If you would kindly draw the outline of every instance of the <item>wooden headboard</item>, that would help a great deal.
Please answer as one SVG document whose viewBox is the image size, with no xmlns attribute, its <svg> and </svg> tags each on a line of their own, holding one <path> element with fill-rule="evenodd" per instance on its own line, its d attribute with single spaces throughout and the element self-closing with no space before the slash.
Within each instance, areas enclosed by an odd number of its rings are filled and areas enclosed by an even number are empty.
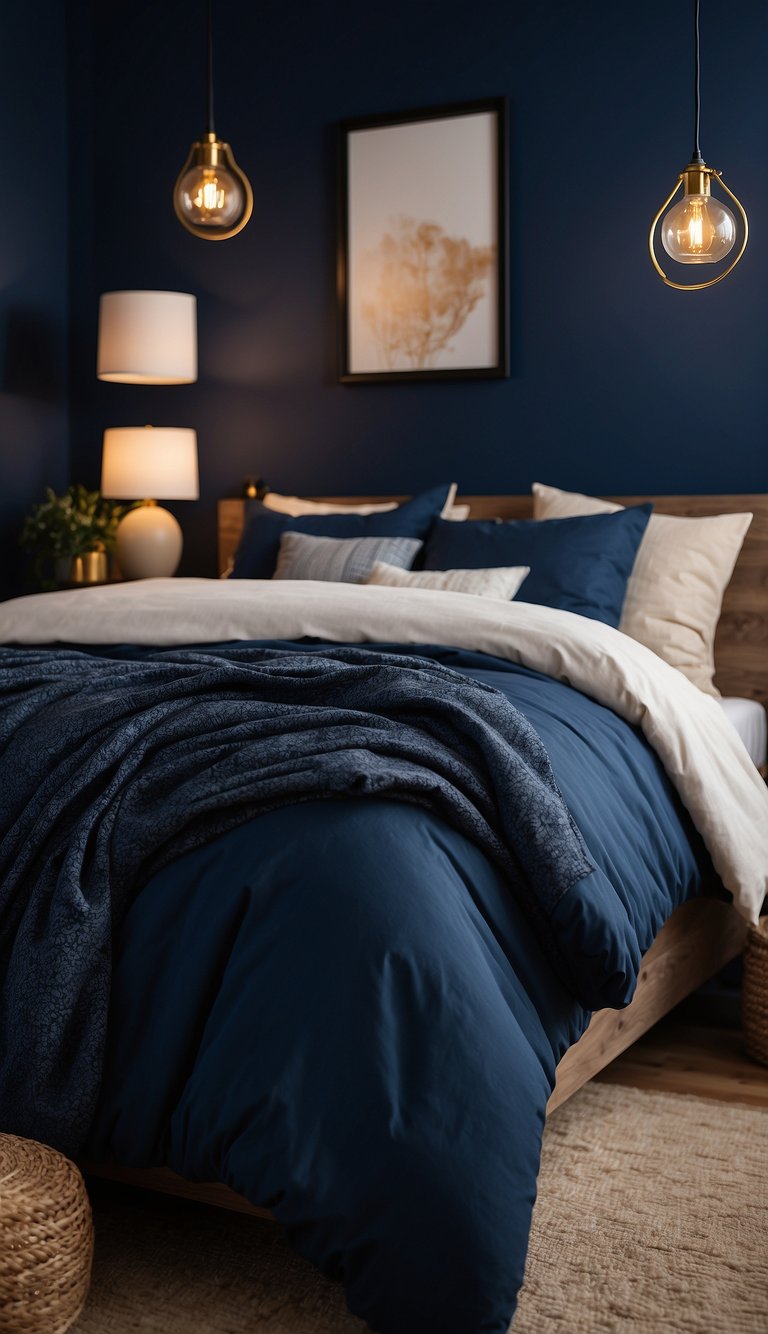
<svg viewBox="0 0 768 1334">
<path fill-rule="evenodd" d="M 751 511 L 754 517 L 725 597 L 715 645 L 716 681 L 723 694 L 757 699 L 768 706 L 768 495 L 657 496 L 609 497 L 622 505 L 652 502 L 657 512 L 693 517 Z M 231 562 L 242 532 L 248 502 L 242 498 L 219 501 L 218 530 L 219 569 L 222 574 Z M 459 496 L 456 501 L 470 505 L 472 518 L 522 519 L 532 516 L 532 496 L 499 495 L 495 496 Z M 401 496 L 315 497 L 326 501 L 352 504 L 407 499 Z"/>
</svg>

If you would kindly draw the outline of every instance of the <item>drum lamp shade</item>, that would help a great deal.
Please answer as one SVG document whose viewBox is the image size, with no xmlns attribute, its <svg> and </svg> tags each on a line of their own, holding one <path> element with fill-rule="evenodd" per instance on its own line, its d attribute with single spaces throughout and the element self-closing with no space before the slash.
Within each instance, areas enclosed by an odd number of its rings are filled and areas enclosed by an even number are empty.
<svg viewBox="0 0 768 1334">
<path fill-rule="evenodd" d="M 145 426 L 110 428 L 104 432 L 101 490 L 104 497 L 116 499 L 154 499 L 197 500 L 199 493 L 196 433 L 193 429 Z"/>
<path fill-rule="evenodd" d="M 97 372 L 98 379 L 122 383 L 167 385 L 191 383 L 197 380 L 197 346 L 196 299 L 194 295 L 180 292 L 142 290 L 106 292 L 100 297 Z"/>
</svg>

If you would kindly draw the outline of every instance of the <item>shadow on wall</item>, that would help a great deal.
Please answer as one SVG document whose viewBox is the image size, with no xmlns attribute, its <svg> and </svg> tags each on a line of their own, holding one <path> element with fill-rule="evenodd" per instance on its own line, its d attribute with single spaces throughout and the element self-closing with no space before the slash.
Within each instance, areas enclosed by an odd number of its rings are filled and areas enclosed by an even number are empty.
<svg viewBox="0 0 768 1334">
<path fill-rule="evenodd" d="M 31 307 L 11 306 L 0 326 L 0 501 L 0 598 L 32 590 L 28 580 L 29 561 L 19 546 L 19 534 L 25 514 L 34 502 L 43 498 L 44 487 L 64 488 L 67 477 L 66 415 L 62 405 L 65 387 L 61 358 L 61 332 L 46 314 Z"/>
<path fill-rule="evenodd" d="M 0 335 L 2 347 L 0 354 L 0 392 L 42 402 L 59 401 L 66 390 L 61 365 L 60 332 L 49 316 L 37 309 L 18 306 L 8 310 Z"/>
<path fill-rule="evenodd" d="M 23 521 L 33 504 L 42 499 L 46 485 L 60 491 L 66 486 L 68 470 L 66 420 L 59 401 L 43 402 L 19 395 L 0 392 L 0 555 L 0 599 L 35 590 L 29 582 L 29 560 L 19 545 L 19 535 Z"/>
<path fill-rule="evenodd" d="M 0 599 L 33 590 L 28 578 L 29 560 L 18 544 L 22 522 L 31 505 L 42 498 L 45 486 L 61 489 L 66 485 L 68 471 L 64 374 L 61 353 L 61 331 L 51 317 L 33 306 L 11 305 L 0 323 L 0 545 Z"/>
</svg>

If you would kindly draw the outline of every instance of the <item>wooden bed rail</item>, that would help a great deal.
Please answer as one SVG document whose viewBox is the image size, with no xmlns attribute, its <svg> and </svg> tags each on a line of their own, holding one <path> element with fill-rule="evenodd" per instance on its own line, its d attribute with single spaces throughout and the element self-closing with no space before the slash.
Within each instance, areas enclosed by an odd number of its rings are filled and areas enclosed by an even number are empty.
<svg viewBox="0 0 768 1334">
<path fill-rule="evenodd" d="M 547 1107 L 548 1115 L 684 999 L 744 950 L 748 925 L 730 904 L 712 899 L 696 899 L 683 904 L 668 920 L 643 958 L 635 994 L 630 1005 L 622 1010 L 604 1009 L 594 1014 L 586 1032 L 565 1054 L 558 1065 L 556 1084 Z"/>
</svg>

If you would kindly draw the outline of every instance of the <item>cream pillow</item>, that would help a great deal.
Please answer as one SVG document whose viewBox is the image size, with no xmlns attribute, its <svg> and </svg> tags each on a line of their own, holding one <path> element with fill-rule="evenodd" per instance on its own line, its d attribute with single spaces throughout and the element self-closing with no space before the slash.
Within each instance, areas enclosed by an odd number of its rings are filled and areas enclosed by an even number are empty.
<svg viewBox="0 0 768 1334">
<path fill-rule="evenodd" d="M 530 567 L 499 567 L 483 569 L 460 569 L 441 571 L 409 571 L 378 560 L 365 582 L 369 584 L 423 588 L 466 593 L 508 601 L 513 598 L 530 571 Z"/>
<path fill-rule="evenodd" d="M 300 517 L 314 515 L 345 514 L 367 515 L 392 511 L 398 507 L 398 502 L 386 502 L 357 505 L 340 503 L 319 502 L 268 491 L 263 498 L 262 502 L 266 508 L 291 517 Z M 469 515 L 469 505 L 454 505 L 458 484 L 452 484 L 441 517 L 452 520 L 466 520 Z"/>
<path fill-rule="evenodd" d="M 621 631 L 649 647 L 708 694 L 720 696 L 714 684 L 714 642 L 722 601 L 753 515 L 746 513 L 692 518 L 653 514 L 646 528 L 629 581 L 620 626 Z M 611 502 L 534 483 L 534 518 L 549 519 L 616 511 L 622 507 Z"/>
<path fill-rule="evenodd" d="M 262 499 L 263 505 L 270 510 L 293 517 L 335 514 L 340 513 L 366 515 L 391 511 L 398 508 L 398 502 L 359 505 L 317 502 L 294 496 L 286 496 L 269 490 Z"/>
</svg>

